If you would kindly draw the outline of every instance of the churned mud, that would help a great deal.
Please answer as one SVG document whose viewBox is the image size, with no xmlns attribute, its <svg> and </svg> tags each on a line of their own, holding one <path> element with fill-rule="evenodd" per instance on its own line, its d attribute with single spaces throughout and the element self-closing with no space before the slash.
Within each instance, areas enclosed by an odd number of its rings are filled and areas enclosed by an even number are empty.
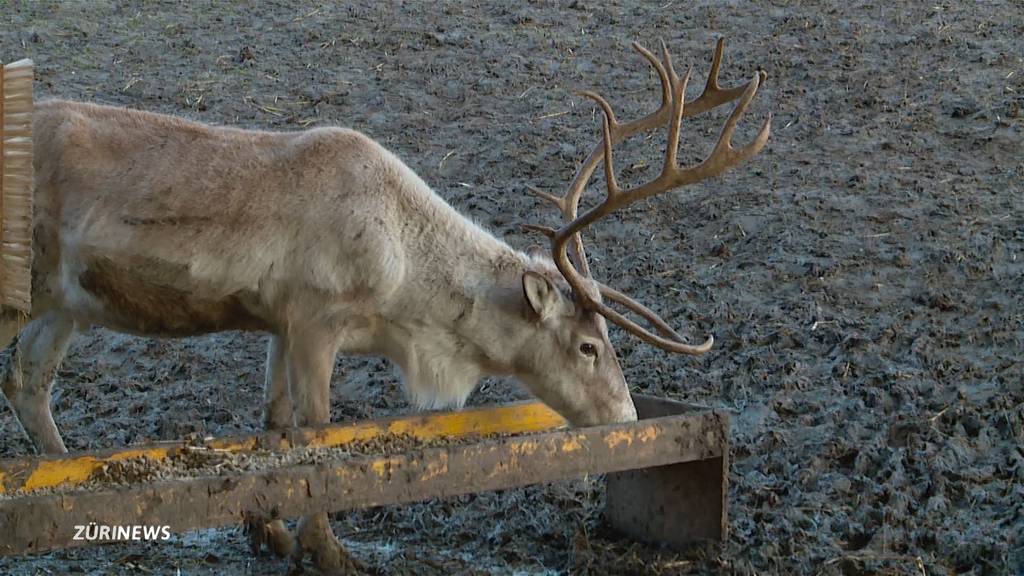
<svg viewBox="0 0 1024 576">
<path fill-rule="evenodd" d="M 609 97 L 621 118 L 636 117 L 657 104 L 656 79 L 628 42 L 666 40 L 680 70 L 694 66 L 693 96 L 704 82 L 714 38 L 728 37 L 722 83 L 739 83 L 763 67 L 769 77 L 736 137 L 742 143 L 772 111 L 773 137 L 760 157 L 720 178 L 631 207 L 587 234 L 595 274 L 655 309 L 696 342 L 714 333 L 717 346 L 703 358 L 670 356 L 614 329 L 612 337 L 629 381 L 636 390 L 720 407 L 733 413 L 729 540 L 723 546 L 676 553 L 631 543 L 606 532 L 601 521 L 602 483 L 596 478 L 338 515 L 334 527 L 354 555 L 383 574 L 955 574 L 1024 573 L 1024 62 L 1024 9 L 1019 2 L 730 2 L 324 3 L 197 4 L 186 9 L 173 2 L 85 3 L 13 2 L 0 9 L 3 59 L 35 58 L 40 94 L 121 104 L 223 124 L 287 130 L 337 124 L 362 130 L 396 152 L 454 206 L 521 249 L 539 240 L 520 232 L 520 222 L 556 223 L 553 211 L 525 193 L 526 185 L 560 191 L 598 137 L 598 116 L 574 91 L 593 88 Z M 132 338 L 92 328 L 77 336 L 57 377 L 53 409 L 71 450 L 108 448 L 148 440 L 250 432 L 259 426 L 264 341 L 260 335 L 232 333 L 179 341 Z M 239 531 L 218 529 L 147 544 L 115 545 L 0 561 L 0 572 L 19 574 L 281 574 L 288 564 L 269 557 L 252 558 Z M 391 366 L 375 357 L 338 360 L 332 403 L 334 421 L 409 412 Z M 622 183 L 638 183 L 658 173 L 662 133 L 623 147 L 617 158 Z M 686 121 L 681 159 L 692 163 L 710 150 L 726 110 Z M 0 410 L 0 457 L 31 452 L 9 410 Z M 494 379 L 473 394 L 473 404 L 524 397 L 515 383 Z"/>
</svg>

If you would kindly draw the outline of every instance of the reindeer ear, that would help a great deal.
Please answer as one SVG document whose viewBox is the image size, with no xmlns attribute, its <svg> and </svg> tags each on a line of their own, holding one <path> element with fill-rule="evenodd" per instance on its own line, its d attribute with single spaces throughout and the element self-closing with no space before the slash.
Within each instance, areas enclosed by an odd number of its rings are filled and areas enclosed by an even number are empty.
<svg viewBox="0 0 1024 576">
<path fill-rule="evenodd" d="M 530 257 L 534 258 L 538 258 L 544 256 L 546 251 L 541 245 L 535 244 L 527 248 L 526 252 Z"/>
<path fill-rule="evenodd" d="M 524 294 L 527 301 L 534 312 L 543 320 L 547 320 L 563 312 L 566 306 L 561 293 L 552 281 L 547 277 L 532 271 L 525 271 L 522 278 Z"/>
</svg>

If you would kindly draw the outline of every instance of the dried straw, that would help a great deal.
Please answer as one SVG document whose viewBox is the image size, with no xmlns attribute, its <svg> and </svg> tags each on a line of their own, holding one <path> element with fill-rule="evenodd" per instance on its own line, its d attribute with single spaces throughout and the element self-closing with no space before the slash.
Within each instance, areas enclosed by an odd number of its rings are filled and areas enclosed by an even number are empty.
<svg viewBox="0 0 1024 576">
<path fill-rule="evenodd" d="M 0 308 L 14 309 L 26 314 L 30 312 L 31 300 L 33 165 L 32 136 L 33 105 L 33 65 L 31 60 L 23 59 L 0 68 L 0 155 Z"/>
</svg>

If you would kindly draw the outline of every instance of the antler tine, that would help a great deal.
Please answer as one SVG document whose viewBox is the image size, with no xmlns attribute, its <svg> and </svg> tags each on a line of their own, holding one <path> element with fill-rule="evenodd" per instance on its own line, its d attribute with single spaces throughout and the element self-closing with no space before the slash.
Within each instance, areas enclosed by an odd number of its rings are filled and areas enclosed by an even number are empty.
<svg viewBox="0 0 1024 576">
<path fill-rule="evenodd" d="M 716 42 L 711 68 L 702 94 L 695 100 L 689 103 L 684 117 L 692 117 L 738 98 L 746 88 L 746 84 L 727 89 L 722 89 L 719 84 L 719 72 L 724 53 L 724 38 L 719 38 Z M 761 82 L 765 81 L 767 77 L 766 72 L 760 70 Z"/>
<path fill-rule="evenodd" d="M 550 202 L 555 205 L 564 216 L 565 214 L 565 197 L 560 197 L 543 191 L 532 186 L 527 185 L 527 190 L 534 195 Z"/>
<path fill-rule="evenodd" d="M 613 198 L 619 194 L 620 190 L 615 173 L 612 148 L 613 132 L 613 125 L 614 119 L 611 115 L 611 111 L 610 107 L 605 107 L 602 125 L 603 131 L 603 144 L 604 162 L 607 194 L 609 199 Z M 605 100 L 595 94 L 588 94 L 603 103 L 603 107 L 608 104 Z"/>
<path fill-rule="evenodd" d="M 661 83 L 662 93 L 662 103 L 659 109 L 664 108 L 670 105 L 672 95 L 670 78 L 664 66 L 653 53 L 639 43 L 634 41 L 631 46 L 644 57 L 648 61 L 658 74 Z M 662 42 L 663 48 L 665 44 Z"/>
<path fill-rule="evenodd" d="M 719 38 L 716 43 L 711 66 L 706 83 L 704 93 L 710 92 L 720 91 L 718 77 L 720 66 L 724 52 L 724 38 Z"/>
<path fill-rule="evenodd" d="M 596 93 L 591 91 L 581 91 L 576 93 L 577 95 L 589 98 L 593 100 L 601 107 L 605 117 L 609 122 L 612 129 L 617 128 L 618 124 L 613 110 L 610 104 L 603 97 Z"/>
<path fill-rule="evenodd" d="M 682 117 L 685 110 L 685 93 L 692 71 L 692 67 L 675 89 L 672 105 L 672 117 L 669 126 L 670 127 L 668 137 L 666 144 L 666 156 L 662 174 L 665 175 L 670 174 L 675 168 L 677 164 L 677 158 Z"/>
<path fill-rule="evenodd" d="M 603 297 L 626 306 L 639 314 L 649 321 L 664 335 L 681 341 L 682 337 L 670 326 L 655 313 L 644 305 L 613 288 L 602 283 L 598 283 L 599 290 Z"/>
<path fill-rule="evenodd" d="M 706 169 L 709 176 L 720 173 L 729 167 L 744 161 L 760 152 L 766 143 L 770 134 L 771 114 L 769 113 L 757 136 L 747 145 L 737 150 L 732 147 L 731 139 L 739 120 L 756 94 L 761 82 L 762 76 L 759 72 L 748 84 L 735 108 L 724 125 L 715 147 L 707 159 L 693 170 Z"/>
<path fill-rule="evenodd" d="M 528 231 L 541 233 L 549 238 L 554 239 L 557 234 L 556 230 L 550 227 L 545 226 L 526 223 L 521 224 L 521 226 L 524 230 Z"/>
<path fill-rule="evenodd" d="M 662 56 L 663 64 L 665 69 L 674 94 L 674 92 L 679 82 L 679 78 L 675 72 L 672 62 L 671 55 L 664 40 L 660 38 L 660 42 L 662 50 Z"/>
<path fill-rule="evenodd" d="M 612 316 L 608 316 L 603 310 L 599 312 L 614 323 L 648 343 L 670 352 L 683 353 L 693 355 L 701 355 L 710 350 L 714 343 L 714 336 L 709 336 L 701 345 L 692 345 L 684 343 L 682 337 L 654 312 L 642 304 L 609 286 L 599 283 L 599 291 L 605 298 L 623 305 L 652 323 L 665 337 L 660 337 L 651 333 L 631 320 L 606 307 L 610 312 Z"/>
</svg>

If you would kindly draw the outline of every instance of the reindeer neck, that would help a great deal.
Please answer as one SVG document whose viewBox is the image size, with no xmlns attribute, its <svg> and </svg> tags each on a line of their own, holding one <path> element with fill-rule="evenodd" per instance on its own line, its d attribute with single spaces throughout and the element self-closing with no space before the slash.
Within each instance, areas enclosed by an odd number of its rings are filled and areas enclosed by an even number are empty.
<svg viewBox="0 0 1024 576">
<path fill-rule="evenodd" d="M 412 181 L 403 198 L 405 217 L 417 219 L 417 227 L 408 227 L 403 239 L 408 255 L 409 275 L 405 284 L 421 297 L 404 300 L 420 302 L 416 309 L 406 309 L 391 319 L 423 333 L 422 337 L 448 341 L 444 348 L 480 365 L 488 375 L 511 373 L 518 337 L 526 337 L 522 292 L 522 275 L 531 260 L 529 256 L 513 248 L 459 213 L 421 181 Z"/>
</svg>

